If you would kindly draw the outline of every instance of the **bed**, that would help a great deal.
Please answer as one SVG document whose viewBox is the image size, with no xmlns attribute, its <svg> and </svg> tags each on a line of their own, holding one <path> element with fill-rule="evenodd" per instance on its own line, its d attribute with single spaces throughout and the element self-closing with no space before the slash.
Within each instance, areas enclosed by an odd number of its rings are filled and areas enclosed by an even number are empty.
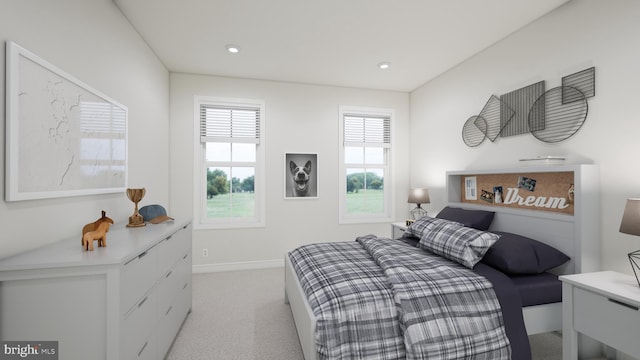
<svg viewBox="0 0 640 360">
<path fill-rule="evenodd" d="M 490 207 L 460 202 L 460 177 L 468 172 L 450 172 L 447 176 L 447 187 L 449 208 L 465 211 L 492 212 L 494 216 L 486 231 L 511 236 L 520 236 L 534 239 L 553 248 L 570 258 L 561 265 L 541 272 L 540 276 L 530 276 L 526 274 L 508 274 L 522 300 L 518 304 L 521 314 L 522 328 L 521 333 L 530 335 L 545 332 L 562 330 L 562 305 L 558 296 L 550 296 L 546 299 L 539 299 L 529 302 L 529 295 L 545 293 L 539 289 L 556 286 L 556 294 L 561 291 L 556 275 L 587 271 L 598 267 L 597 261 L 588 256 L 597 248 L 595 221 L 589 221 L 596 218 L 597 198 L 588 196 L 596 183 L 592 167 L 578 166 L 564 167 L 557 169 L 573 171 L 576 195 L 575 214 L 571 216 L 530 210 Z M 331 358 L 331 353 L 317 343 L 317 338 L 321 331 L 317 329 L 324 326 L 324 320 L 318 325 L 318 314 L 314 314 L 309 298 L 304 289 L 310 286 L 300 277 L 302 271 L 293 264 L 289 253 L 285 258 L 285 301 L 290 304 L 305 359 Z M 408 248 L 415 248 L 415 244 L 408 245 L 412 239 L 384 239 L 373 236 L 379 240 L 365 239 L 346 243 L 353 247 L 356 242 L 373 242 L 373 248 L 385 242 L 391 244 L 394 252 L 402 244 Z M 528 342 L 522 346 L 508 334 L 507 338 L 515 346 L 524 348 L 527 352 Z M 408 353 L 398 353 L 397 358 L 411 358 Z M 448 349 L 439 358 L 448 358 Z M 522 169 L 511 169 L 507 172 L 522 172 Z M 516 354 L 524 349 L 516 348 L 511 350 Z M 499 344 L 494 344 L 498 352 L 502 351 Z M 538 170 L 528 168 L 528 174 Z M 547 167 L 538 171 L 549 171 Z M 487 267 L 481 264 L 475 268 Z M 346 252 L 344 248 L 337 252 Z M 395 257 L 404 257 L 396 253 Z M 348 255 L 355 258 L 359 255 Z M 397 285 L 401 288 L 406 285 Z M 349 357 L 341 355 L 336 357 Z"/>
</svg>

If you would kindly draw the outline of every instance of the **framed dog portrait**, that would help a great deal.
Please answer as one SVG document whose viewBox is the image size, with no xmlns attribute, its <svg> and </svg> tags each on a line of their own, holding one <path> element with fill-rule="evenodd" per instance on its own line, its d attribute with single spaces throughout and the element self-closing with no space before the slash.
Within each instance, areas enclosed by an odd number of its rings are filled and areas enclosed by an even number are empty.
<svg viewBox="0 0 640 360">
<path fill-rule="evenodd" d="M 285 170 L 285 199 L 301 199 L 318 198 L 318 153 L 285 153 L 285 162 L 284 166 Z"/>
</svg>

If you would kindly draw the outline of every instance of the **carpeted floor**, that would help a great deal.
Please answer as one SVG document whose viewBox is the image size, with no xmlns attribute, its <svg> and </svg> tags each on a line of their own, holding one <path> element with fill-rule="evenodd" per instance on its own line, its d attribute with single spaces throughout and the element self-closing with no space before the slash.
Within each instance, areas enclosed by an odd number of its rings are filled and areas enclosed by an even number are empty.
<svg viewBox="0 0 640 360">
<path fill-rule="evenodd" d="M 284 303 L 284 270 L 280 268 L 258 270 L 201 274 L 193 274 L 193 301 L 192 312 L 187 318 L 166 359 L 173 360 L 224 359 L 253 360 L 295 360 L 303 358 L 295 327 L 289 306 Z M 531 336 L 530 338 L 534 360 L 561 360 L 562 339 L 556 332 Z"/>
</svg>

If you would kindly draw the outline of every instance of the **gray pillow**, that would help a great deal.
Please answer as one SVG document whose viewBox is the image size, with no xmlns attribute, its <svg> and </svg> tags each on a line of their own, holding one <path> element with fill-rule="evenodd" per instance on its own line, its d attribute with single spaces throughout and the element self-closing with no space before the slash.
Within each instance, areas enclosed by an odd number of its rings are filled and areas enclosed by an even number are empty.
<svg viewBox="0 0 640 360">
<path fill-rule="evenodd" d="M 493 233 L 500 235 L 500 239 L 489 249 L 483 258 L 482 262 L 503 272 L 509 274 L 539 274 L 558 266 L 562 265 L 570 259 L 567 255 L 556 249 L 539 241 L 513 233 L 493 231 Z"/>
<path fill-rule="evenodd" d="M 490 247 L 500 238 L 500 235 L 454 224 L 448 222 L 438 224 L 434 226 L 422 236 L 417 246 L 460 264 L 469 268 L 473 268 L 482 258 Z"/>
<path fill-rule="evenodd" d="M 438 213 L 436 217 L 439 218 L 461 223 L 465 226 L 484 231 L 488 230 L 494 218 L 495 212 L 482 210 L 471 210 L 451 207 L 447 206 Z"/>
</svg>

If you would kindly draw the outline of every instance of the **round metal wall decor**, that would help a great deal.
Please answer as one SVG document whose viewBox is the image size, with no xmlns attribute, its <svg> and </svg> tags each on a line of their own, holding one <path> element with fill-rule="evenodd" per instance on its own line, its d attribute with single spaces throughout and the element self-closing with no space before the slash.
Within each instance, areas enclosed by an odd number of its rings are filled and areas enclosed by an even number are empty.
<svg viewBox="0 0 640 360">
<path fill-rule="evenodd" d="M 573 135 L 579 130 L 586 119 L 588 111 L 588 106 L 586 98 L 582 92 L 575 87 L 567 86 L 561 86 L 551 89 L 543 93 L 533 104 L 528 114 L 528 122 L 529 130 L 533 136 L 541 141 L 549 143 L 556 143 L 567 139 Z"/>
<path fill-rule="evenodd" d="M 477 115 L 473 115 L 466 121 L 463 127 L 462 132 L 462 137 L 465 144 L 470 147 L 475 147 L 481 144 L 485 139 L 488 128 L 486 120 L 481 116 Z"/>
</svg>

